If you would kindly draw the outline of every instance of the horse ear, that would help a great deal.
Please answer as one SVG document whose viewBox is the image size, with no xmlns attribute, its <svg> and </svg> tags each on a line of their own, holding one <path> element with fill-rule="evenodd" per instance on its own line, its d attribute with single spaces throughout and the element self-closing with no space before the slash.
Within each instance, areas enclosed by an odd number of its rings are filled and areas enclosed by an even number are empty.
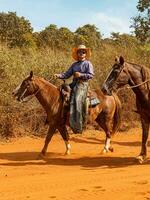
<svg viewBox="0 0 150 200">
<path fill-rule="evenodd" d="M 119 57 L 117 55 L 115 58 L 115 62 L 118 63 L 119 63 Z"/>
<path fill-rule="evenodd" d="M 124 58 L 121 56 L 120 55 L 119 61 L 122 66 L 124 63 Z"/>
<path fill-rule="evenodd" d="M 33 71 L 31 71 L 30 74 L 30 78 L 34 77 L 33 76 Z"/>
</svg>

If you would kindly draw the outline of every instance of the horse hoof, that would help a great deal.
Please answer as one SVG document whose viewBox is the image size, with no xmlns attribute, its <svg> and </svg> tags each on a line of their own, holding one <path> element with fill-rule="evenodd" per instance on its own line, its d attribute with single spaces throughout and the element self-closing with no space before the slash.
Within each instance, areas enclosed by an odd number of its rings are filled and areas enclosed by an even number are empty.
<svg viewBox="0 0 150 200">
<path fill-rule="evenodd" d="M 143 164 L 146 159 L 146 157 L 147 156 L 141 155 L 137 156 L 136 158 L 140 164 Z"/>
<path fill-rule="evenodd" d="M 114 148 L 113 147 L 109 147 L 109 151 L 112 152 L 114 152 Z"/>
<path fill-rule="evenodd" d="M 71 154 L 71 152 L 70 151 L 66 151 L 64 155 L 67 156 Z"/>
<path fill-rule="evenodd" d="M 45 157 L 45 155 L 41 153 L 40 153 L 37 158 L 37 160 L 43 160 Z"/>
<path fill-rule="evenodd" d="M 100 153 L 100 155 L 106 154 L 108 151 L 108 150 L 104 148 Z"/>
<path fill-rule="evenodd" d="M 108 149 L 104 147 L 104 148 L 101 152 L 101 154 L 104 154 L 110 152 L 114 152 L 114 151 L 113 147 L 109 147 Z"/>
</svg>

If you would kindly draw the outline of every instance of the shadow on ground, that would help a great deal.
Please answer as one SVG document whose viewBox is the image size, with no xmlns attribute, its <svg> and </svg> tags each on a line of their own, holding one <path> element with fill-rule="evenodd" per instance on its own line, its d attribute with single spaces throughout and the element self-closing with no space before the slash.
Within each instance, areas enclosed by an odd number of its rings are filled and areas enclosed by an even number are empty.
<svg viewBox="0 0 150 200">
<path fill-rule="evenodd" d="M 104 140 L 91 137 L 84 138 L 80 137 L 72 137 L 70 141 L 72 141 L 76 143 L 80 143 L 95 144 L 104 144 Z M 116 139 L 112 139 L 112 143 L 115 144 L 117 144 L 123 146 L 139 146 L 141 145 L 141 141 L 136 141 L 132 142 L 134 141 L 129 142 L 119 141 L 120 142 L 116 141 L 114 140 Z M 148 141 L 148 146 L 150 146 L 150 141 Z"/>
<path fill-rule="evenodd" d="M 138 161 L 133 157 L 121 157 L 117 156 L 113 157 L 103 156 L 89 157 L 71 158 L 71 156 L 64 156 L 61 154 L 52 153 L 48 153 L 44 160 L 35 160 L 38 156 L 38 152 L 14 152 L 12 153 L 0 153 L 0 166 L 16 166 L 35 165 L 50 165 L 69 166 L 79 166 L 89 170 L 90 169 L 99 168 L 121 168 L 129 166 L 139 165 Z M 144 164 L 144 165 L 148 165 L 150 164 L 150 160 L 147 160 Z M 3 163 L 2 160 L 6 160 Z"/>
</svg>

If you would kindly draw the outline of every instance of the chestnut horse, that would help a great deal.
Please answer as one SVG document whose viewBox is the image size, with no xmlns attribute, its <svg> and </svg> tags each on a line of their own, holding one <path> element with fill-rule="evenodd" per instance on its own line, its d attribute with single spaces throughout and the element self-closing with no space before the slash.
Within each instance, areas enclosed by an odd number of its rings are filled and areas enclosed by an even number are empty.
<svg viewBox="0 0 150 200">
<path fill-rule="evenodd" d="M 111 71 L 103 86 L 102 90 L 109 94 L 110 94 L 112 90 L 116 90 L 128 84 L 135 94 L 136 95 L 136 99 L 137 113 L 140 115 L 142 127 L 142 138 L 141 151 L 138 157 L 137 158 L 141 164 L 144 160 L 145 160 L 147 152 L 147 141 L 149 132 L 150 116 L 150 69 L 139 65 L 127 62 L 125 62 L 123 57 L 121 55 L 119 59 L 115 59 L 115 63 L 112 67 Z"/>
<path fill-rule="evenodd" d="M 63 102 L 60 91 L 57 87 L 44 79 L 40 77 L 33 76 L 33 72 L 31 71 L 29 76 L 23 80 L 21 84 L 14 90 L 13 94 L 17 99 L 18 101 L 22 101 L 27 97 L 33 95 L 36 97 L 45 110 L 47 114 L 47 119 L 49 126 L 44 146 L 40 154 L 41 158 L 45 155 L 50 141 L 56 129 L 59 131 L 65 143 L 66 147 L 66 154 L 70 154 L 71 147 L 69 141 L 69 135 L 65 124 L 62 116 Z M 100 90 L 95 92 L 100 100 L 100 104 L 93 108 L 89 108 L 89 114 L 88 118 L 90 121 L 95 120 L 102 128 L 106 134 L 106 139 L 104 148 L 102 152 L 113 151 L 113 149 L 110 143 L 111 137 L 118 129 L 120 122 L 120 116 L 121 106 L 119 98 L 115 94 L 115 92 L 112 96 L 104 95 Z"/>
</svg>

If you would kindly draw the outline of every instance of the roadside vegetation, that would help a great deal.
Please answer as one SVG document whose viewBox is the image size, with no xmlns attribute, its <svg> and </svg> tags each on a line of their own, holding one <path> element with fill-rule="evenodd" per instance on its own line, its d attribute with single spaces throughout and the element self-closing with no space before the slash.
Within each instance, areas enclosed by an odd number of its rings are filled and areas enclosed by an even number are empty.
<svg viewBox="0 0 150 200">
<path fill-rule="evenodd" d="M 0 114 L 0 136 L 8 137 L 17 136 L 26 133 L 30 134 L 31 132 L 40 136 L 45 128 L 44 124 L 46 116 L 36 99 L 34 98 L 29 102 L 22 104 L 18 103 L 13 99 L 11 94 L 14 89 L 30 72 L 32 69 L 36 76 L 41 76 L 58 86 L 63 82 L 59 80 L 54 79 L 53 75 L 56 73 L 62 72 L 68 68 L 73 61 L 71 54 L 71 48 L 80 44 L 84 44 L 92 50 L 92 55 L 91 60 L 94 66 L 95 76 L 91 83 L 91 88 L 100 88 L 114 62 L 115 57 L 122 55 L 125 59 L 127 61 L 150 67 L 150 30 L 149 26 L 150 16 L 150 5 L 149 0 L 145 1 L 139 0 L 137 7 L 140 15 L 133 18 L 132 28 L 134 28 L 134 33 L 130 34 L 111 33 L 111 38 L 103 38 L 101 33 L 95 25 L 87 24 L 82 27 L 79 27 L 75 32 L 71 32 L 68 28 L 64 27 L 58 28 L 57 25 L 53 24 L 48 25 L 45 29 L 40 32 L 33 32 L 33 29 L 29 21 L 23 17 L 18 17 L 16 13 L 12 12 L 4 13 L 0 13 Z M 125 130 L 138 125 L 138 115 L 133 112 L 135 109 L 135 101 L 134 94 L 128 89 L 123 88 L 118 93 L 122 103 L 123 111 L 121 130 Z"/>
</svg>

